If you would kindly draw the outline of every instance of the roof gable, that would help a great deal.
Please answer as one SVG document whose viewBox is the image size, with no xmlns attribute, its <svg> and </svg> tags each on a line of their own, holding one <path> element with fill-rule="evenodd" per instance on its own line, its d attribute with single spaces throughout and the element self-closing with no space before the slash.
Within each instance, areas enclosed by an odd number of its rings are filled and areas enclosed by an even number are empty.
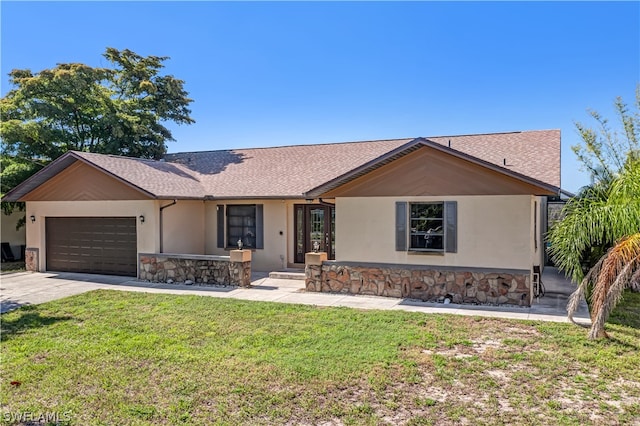
<svg viewBox="0 0 640 426">
<path fill-rule="evenodd" d="M 200 199 L 205 196 L 205 192 L 198 178 L 198 174 L 181 166 L 160 161 L 73 151 L 69 151 L 16 187 L 6 194 L 2 201 L 12 201 L 35 200 L 36 194 L 39 200 L 50 196 L 44 191 L 37 190 L 50 181 L 56 181 L 56 176 L 63 174 L 59 179 L 64 180 L 64 171 L 78 161 L 87 166 L 81 170 L 87 174 L 89 168 L 99 172 L 142 194 L 148 198 L 169 198 Z M 86 192 L 78 192 L 79 188 L 75 188 L 73 193 L 66 194 L 70 197 L 92 197 Z M 103 193 L 102 196 L 117 197 L 104 199 L 120 199 L 116 193 L 107 194 Z M 65 190 L 63 187 L 56 196 L 61 198 Z M 97 179 L 106 184 L 99 175 L 91 174 Z M 94 189 L 94 196 L 98 194 L 98 188 Z M 132 197 L 132 193 L 127 193 L 126 197 Z M 112 185 L 113 181 L 107 181 Z"/>
<path fill-rule="evenodd" d="M 21 198 L 20 201 L 85 201 L 108 200 L 133 200 L 147 199 L 151 197 L 142 191 L 124 183 L 116 178 L 78 160 Z"/>
<path fill-rule="evenodd" d="M 511 173 L 488 167 L 463 155 L 453 155 L 446 150 L 427 142 L 418 141 L 413 149 L 395 157 L 390 161 L 344 181 L 334 188 L 320 194 L 321 188 L 311 192 L 325 198 L 365 196 L 435 196 L 458 195 L 520 195 L 525 194 L 552 195 L 558 192 L 544 186 Z"/>
</svg>

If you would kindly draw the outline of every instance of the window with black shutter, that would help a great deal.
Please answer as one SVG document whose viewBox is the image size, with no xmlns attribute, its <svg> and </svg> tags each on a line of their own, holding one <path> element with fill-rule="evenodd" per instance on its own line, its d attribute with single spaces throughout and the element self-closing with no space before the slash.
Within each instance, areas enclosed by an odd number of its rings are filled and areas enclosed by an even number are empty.
<svg viewBox="0 0 640 426">
<path fill-rule="evenodd" d="M 427 252 L 457 252 L 457 202 L 453 201 L 446 202 L 396 202 L 396 251 Z"/>
<path fill-rule="evenodd" d="M 218 247 L 223 247 L 229 249 L 238 247 L 238 242 L 241 241 L 243 248 L 252 249 L 260 249 L 264 248 L 263 211 L 263 205 L 259 204 L 247 204 L 243 205 L 219 205 L 218 208 L 217 224 L 218 228 Z"/>
</svg>

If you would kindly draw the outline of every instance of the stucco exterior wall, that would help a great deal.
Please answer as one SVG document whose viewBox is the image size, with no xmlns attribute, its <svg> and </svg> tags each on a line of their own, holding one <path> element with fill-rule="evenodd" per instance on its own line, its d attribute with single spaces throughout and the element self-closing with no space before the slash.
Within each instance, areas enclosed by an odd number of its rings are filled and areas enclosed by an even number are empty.
<svg viewBox="0 0 640 426">
<path fill-rule="evenodd" d="M 23 227 L 18 230 L 16 228 L 17 223 L 21 218 L 25 217 L 25 211 L 15 211 L 10 215 L 5 215 L 4 213 L 0 213 L 1 228 L 1 242 L 8 242 L 16 259 L 21 256 L 20 247 L 22 245 L 26 245 L 26 236 L 25 227 Z"/>
<path fill-rule="evenodd" d="M 162 248 L 164 253 L 195 254 L 205 254 L 205 234 L 203 231 L 205 224 L 205 205 L 204 201 L 198 200 L 177 200 L 176 204 L 166 208 L 163 211 L 163 241 Z M 171 204 L 172 200 L 159 201 L 158 209 L 162 206 Z"/>
<path fill-rule="evenodd" d="M 533 197 L 532 206 L 532 216 L 535 220 L 535 224 L 531 228 L 531 243 L 532 259 L 531 261 L 532 265 L 540 265 L 542 269 L 545 263 L 544 258 L 545 243 L 544 241 L 546 229 L 544 229 L 546 220 L 543 216 L 547 213 L 542 209 L 546 205 L 543 201 L 542 197 Z"/>
<path fill-rule="evenodd" d="M 532 237 L 533 233 L 533 206 L 535 197 L 528 195 L 512 195 L 508 196 L 449 196 L 427 197 L 345 197 L 336 199 L 336 260 L 341 261 L 444 266 L 478 267 L 482 268 L 531 269 L 534 257 Z M 395 250 L 395 201 L 419 202 L 440 201 L 458 201 L 458 253 L 428 254 Z"/>
<path fill-rule="evenodd" d="M 159 251 L 158 224 L 158 210 L 159 202 L 154 200 L 131 200 L 127 201 L 47 201 L 43 202 L 33 201 L 26 203 L 26 244 L 28 248 L 36 248 L 40 251 L 38 263 L 40 272 L 46 270 L 46 242 L 45 217 L 138 217 L 143 214 L 146 222 L 142 223 L 136 218 L 137 230 L 137 252 L 154 252 Z M 32 214 L 37 219 L 32 223 L 29 219 Z"/>
<path fill-rule="evenodd" d="M 540 233 L 542 229 L 540 198 L 527 195 L 506 196 L 371 197 L 340 197 L 336 199 L 336 259 L 340 261 L 441 266 L 454 266 L 488 268 L 531 269 L 532 265 L 541 263 L 544 247 Z M 230 247 L 217 248 L 217 209 L 219 205 L 242 204 L 263 204 L 264 248 L 253 250 L 252 266 L 255 271 L 272 271 L 292 266 L 294 258 L 294 229 L 293 210 L 295 204 L 304 204 L 304 200 L 256 200 L 207 201 L 178 200 L 177 204 L 164 210 L 163 253 L 228 255 Z M 27 220 L 25 246 L 39 249 L 39 270 L 45 270 L 46 264 L 45 217 L 134 217 L 145 216 L 145 223 L 137 221 L 137 252 L 160 253 L 159 208 L 173 200 L 129 200 L 125 201 L 28 201 L 26 216 L 35 215 L 35 224 Z M 429 254 L 395 251 L 395 201 L 454 201 L 458 201 L 458 253 Z M 538 224 L 533 226 L 534 215 Z"/>
<path fill-rule="evenodd" d="M 264 248 L 252 250 L 252 270 L 257 271 L 270 271 L 279 270 L 287 267 L 293 248 L 293 226 L 292 221 L 288 220 L 292 215 L 294 201 L 285 200 L 266 200 L 231 200 L 209 201 L 205 202 L 205 254 L 218 255 L 228 255 L 228 248 L 217 248 L 218 231 L 217 226 L 217 210 L 219 205 L 263 204 Z"/>
</svg>

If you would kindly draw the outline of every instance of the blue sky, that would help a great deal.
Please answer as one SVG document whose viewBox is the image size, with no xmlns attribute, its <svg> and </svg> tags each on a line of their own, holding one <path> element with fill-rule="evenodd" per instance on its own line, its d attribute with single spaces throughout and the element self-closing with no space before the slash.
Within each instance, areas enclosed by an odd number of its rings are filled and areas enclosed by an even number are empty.
<svg viewBox="0 0 640 426">
<path fill-rule="evenodd" d="M 169 144 L 169 152 L 251 147 L 557 128 L 562 130 L 562 186 L 571 192 L 588 183 L 588 176 L 580 171 L 570 146 L 579 142 L 573 121 L 591 123 L 585 109 L 593 108 L 614 120 L 612 104 L 617 95 L 632 103 L 636 85 L 640 80 L 640 2 L 542 2 L 522 3 L 500 2 L 232 2 L 1 2 L 1 94 L 9 90 L 6 73 L 15 68 L 29 68 L 36 72 L 62 62 L 81 62 L 96 66 L 108 65 L 101 55 L 107 46 L 132 50 L 142 55 L 170 56 L 165 71 L 183 79 L 193 100 L 194 126 L 170 126 L 177 141 Z"/>
</svg>

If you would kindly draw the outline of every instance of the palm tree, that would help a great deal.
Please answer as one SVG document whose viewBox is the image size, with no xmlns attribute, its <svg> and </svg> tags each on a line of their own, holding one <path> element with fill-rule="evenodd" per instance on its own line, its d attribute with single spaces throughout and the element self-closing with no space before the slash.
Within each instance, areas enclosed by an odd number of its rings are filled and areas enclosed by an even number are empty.
<svg viewBox="0 0 640 426">
<path fill-rule="evenodd" d="M 621 297 L 626 287 L 640 290 L 638 283 L 640 264 L 640 161 L 630 156 L 622 171 L 609 182 L 595 184 L 578 197 L 569 201 L 563 211 L 565 217 L 552 228 L 548 237 L 551 244 L 550 254 L 556 265 L 571 277 L 573 281 L 580 284 L 571 297 L 568 305 L 569 319 L 573 321 L 572 317 L 582 296 L 586 293 L 590 298 L 592 326 L 589 338 L 605 337 L 604 325 L 610 313 Z M 591 252 L 593 247 L 611 247 L 586 274 L 582 264 Z"/>
</svg>

